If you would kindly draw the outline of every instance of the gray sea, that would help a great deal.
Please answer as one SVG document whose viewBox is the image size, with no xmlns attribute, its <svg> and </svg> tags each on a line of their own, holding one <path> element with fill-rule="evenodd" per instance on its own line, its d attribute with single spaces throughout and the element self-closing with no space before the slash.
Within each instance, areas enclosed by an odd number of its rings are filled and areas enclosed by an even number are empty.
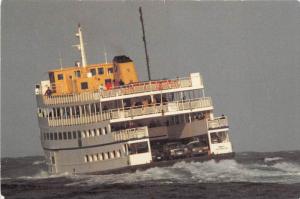
<svg viewBox="0 0 300 199">
<path fill-rule="evenodd" d="M 168 198 L 231 198 L 261 198 L 300 199 L 300 151 L 286 151 L 284 152 L 270 152 L 266 153 L 248 152 L 237 153 L 234 159 L 217 161 L 212 160 L 204 162 L 192 162 L 188 163 L 180 161 L 172 166 L 161 168 L 156 167 L 143 171 L 138 171 L 131 173 L 104 175 L 79 175 L 75 176 L 67 174 L 55 175 L 49 175 L 46 171 L 46 165 L 43 157 L 1 158 L 1 191 L 5 198 L 44 199 L 67 198 L 77 199 L 108 198 L 119 198 L 126 199 L 145 198 L 154 199 L 159 198 L 163 199 Z"/>
</svg>

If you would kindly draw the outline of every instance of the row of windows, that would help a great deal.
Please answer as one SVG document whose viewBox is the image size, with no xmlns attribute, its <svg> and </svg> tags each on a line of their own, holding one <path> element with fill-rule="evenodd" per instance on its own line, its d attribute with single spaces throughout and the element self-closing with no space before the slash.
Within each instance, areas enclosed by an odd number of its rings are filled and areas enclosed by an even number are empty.
<svg viewBox="0 0 300 199">
<path fill-rule="evenodd" d="M 122 154 L 121 149 L 119 150 L 115 150 L 111 152 L 106 152 L 100 153 L 89 155 L 85 155 L 84 158 L 84 162 L 95 162 L 105 160 L 118 158 L 122 157 Z"/>
<path fill-rule="evenodd" d="M 80 138 L 85 138 L 98 136 L 102 135 L 106 135 L 108 132 L 108 128 L 106 127 L 102 128 L 92 129 L 80 131 L 66 132 L 47 132 L 43 133 L 43 139 L 46 140 L 70 140 Z"/>
<path fill-rule="evenodd" d="M 105 74 L 104 73 L 104 68 L 100 67 L 102 68 L 96 68 L 90 69 L 90 72 L 92 76 L 101 75 Z M 81 77 L 81 71 L 79 70 L 75 71 L 74 72 L 75 77 Z M 64 75 L 62 74 L 57 74 L 57 78 L 58 80 L 62 80 L 64 79 Z M 107 68 L 108 75 L 109 74 L 113 73 L 113 68 L 111 67 L 112 68 Z"/>
</svg>

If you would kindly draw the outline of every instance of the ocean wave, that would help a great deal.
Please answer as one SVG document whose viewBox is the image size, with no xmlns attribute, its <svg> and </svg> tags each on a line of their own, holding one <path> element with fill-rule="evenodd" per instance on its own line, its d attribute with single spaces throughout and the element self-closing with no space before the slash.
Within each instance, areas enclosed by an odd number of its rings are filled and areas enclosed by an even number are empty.
<svg viewBox="0 0 300 199">
<path fill-rule="evenodd" d="M 66 172 L 67 173 L 56 174 L 52 174 L 50 175 L 47 171 L 43 170 L 40 170 L 39 172 L 31 176 L 21 176 L 17 178 L 20 179 L 42 179 L 53 178 L 66 177 L 71 176 L 70 174 Z"/>
<path fill-rule="evenodd" d="M 46 163 L 45 162 L 45 160 L 41 160 L 43 161 L 35 161 L 31 164 L 34 165 L 38 165 Z"/>
<path fill-rule="evenodd" d="M 283 160 L 283 158 L 281 157 L 270 157 L 272 158 L 267 157 L 265 159 L 264 157 L 264 162 L 268 163 L 269 162 L 275 162 L 273 161 Z"/>
<path fill-rule="evenodd" d="M 134 183 L 147 181 L 165 183 L 212 183 L 235 182 L 244 182 L 287 183 L 300 183 L 300 165 L 294 164 L 287 162 L 281 163 L 277 163 L 273 165 L 261 164 L 241 164 L 233 160 L 224 160 L 217 162 L 213 160 L 205 162 L 193 162 L 187 163 L 183 161 L 175 164 L 169 167 L 156 167 L 143 171 L 137 171 L 134 173 L 117 174 L 103 175 L 87 175 L 73 176 L 75 182 L 68 184 L 69 186 L 78 185 L 108 184 L 117 183 Z"/>
</svg>

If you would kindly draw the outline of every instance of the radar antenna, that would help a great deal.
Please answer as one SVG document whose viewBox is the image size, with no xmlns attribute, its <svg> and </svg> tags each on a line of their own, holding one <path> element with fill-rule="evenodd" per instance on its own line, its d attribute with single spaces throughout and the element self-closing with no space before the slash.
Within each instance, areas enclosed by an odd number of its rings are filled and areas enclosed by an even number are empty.
<svg viewBox="0 0 300 199">
<path fill-rule="evenodd" d="M 78 32 L 76 33 L 76 37 L 80 38 L 79 39 L 79 42 L 81 42 L 77 45 L 74 46 L 78 48 L 77 49 L 81 52 L 82 66 L 85 67 L 87 66 L 87 62 L 86 57 L 84 45 L 82 32 L 80 24 L 78 24 Z"/>
</svg>

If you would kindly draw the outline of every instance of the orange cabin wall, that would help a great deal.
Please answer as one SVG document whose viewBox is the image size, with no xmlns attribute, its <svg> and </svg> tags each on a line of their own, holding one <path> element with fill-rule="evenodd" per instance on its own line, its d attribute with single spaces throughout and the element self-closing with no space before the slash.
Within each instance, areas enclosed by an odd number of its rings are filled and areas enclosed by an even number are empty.
<svg viewBox="0 0 300 199">
<path fill-rule="evenodd" d="M 114 86 L 114 80 L 118 82 L 122 79 L 125 84 L 136 82 L 138 81 L 138 78 L 135 67 L 133 62 L 126 63 L 118 63 L 114 66 L 117 67 L 117 72 L 114 67 L 112 63 L 104 64 L 98 64 L 90 65 L 84 68 L 82 67 L 71 67 L 65 68 L 49 71 L 49 73 L 54 72 L 54 81 L 51 85 L 53 91 L 54 91 L 53 95 L 57 95 L 88 92 L 99 90 L 100 86 L 105 89 L 105 80 L 110 79 L 112 83 L 112 86 Z M 88 83 L 88 89 L 81 89 L 81 83 L 86 82 Z M 103 68 L 103 74 L 98 74 L 98 68 Z M 59 81 L 58 77 L 59 73 L 63 75 L 63 79 Z M 80 77 L 75 76 L 75 71 L 80 71 Z M 96 69 L 96 75 L 91 75 L 92 69 Z M 111 74 L 108 69 L 109 69 L 113 72 Z M 119 84 L 115 83 L 116 87 Z"/>
</svg>

